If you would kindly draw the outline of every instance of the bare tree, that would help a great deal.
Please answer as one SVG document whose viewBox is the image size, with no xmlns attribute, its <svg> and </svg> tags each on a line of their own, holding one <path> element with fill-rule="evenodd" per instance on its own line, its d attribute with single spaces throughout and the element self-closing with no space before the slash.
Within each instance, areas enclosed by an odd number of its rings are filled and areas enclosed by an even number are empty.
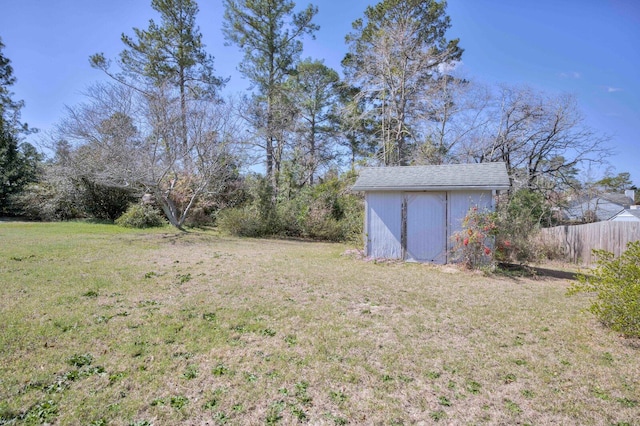
<svg viewBox="0 0 640 426">
<path fill-rule="evenodd" d="M 87 94 L 88 102 L 67 109 L 67 115 L 58 128 L 59 136 L 75 144 L 74 155 L 75 167 L 99 183 L 112 186 L 131 187 L 142 193 L 152 193 L 171 224 L 181 229 L 191 209 L 199 199 L 218 194 L 237 165 L 239 127 L 231 103 L 212 103 L 205 100 L 193 100 L 187 104 L 187 144 L 184 143 L 183 106 L 179 92 L 172 87 L 162 86 L 144 94 L 123 85 L 101 84 L 92 87 Z"/>
<path fill-rule="evenodd" d="M 453 163 L 464 161 L 465 144 L 469 141 L 480 139 L 482 134 L 492 121 L 492 117 L 489 113 L 489 107 L 493 99 L 488 87 L 468 80 L 458 75 L 455 69 L 448 70 L 443 66 L 440 73 L 434 80 L 430 96 L 424 98 L 419 109 L 419 118 L 424 128 L 424 139 L 420 141 L 412 152 L 411 160 L 412 164 L 438 164 Z"/>
<path fill-rule="evenodd" d="M 478 138 L 470 138 L 463 148 L 468 159 L 479 162 L 494 161 L 505 161 L 514 188 L 522 187 L 530 189 L 550 189 L 549 183 L 555 182 L 556 186 L 575 178 L 576 169 L 579 165 L 598 164 L 604 162 L 609 153 L 606 143 L 608 138 L 595 132 L 586 125 L 573 96 L 565 94 L 559 95 L 550 95 L 527 88 L 518 88 L 502 86 L 495 102 L 487 105 L 489 117 L 493 117 Z"/>
</svg>

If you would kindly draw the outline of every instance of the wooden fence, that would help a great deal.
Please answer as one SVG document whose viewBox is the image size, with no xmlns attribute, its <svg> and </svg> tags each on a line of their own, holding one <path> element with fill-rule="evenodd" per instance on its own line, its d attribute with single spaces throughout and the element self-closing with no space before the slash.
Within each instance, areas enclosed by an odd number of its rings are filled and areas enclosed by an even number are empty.
<svg viewBox="0 0 640 426">
<path fill-rule="evenodd" d="M 564 226 L 542 229 L 541 238 L 546 244 L 560 248 L 565 256 L 565 260 L 578 264 L 591 265 L 595 260 L 592 254 L 592 249 L 603 249 L 613 253 L 617 257 L 626 249 L 627 243 L 640 240 L 640 222 L 620 222 L 604 221 L 589 224 Z"/>
</svg>

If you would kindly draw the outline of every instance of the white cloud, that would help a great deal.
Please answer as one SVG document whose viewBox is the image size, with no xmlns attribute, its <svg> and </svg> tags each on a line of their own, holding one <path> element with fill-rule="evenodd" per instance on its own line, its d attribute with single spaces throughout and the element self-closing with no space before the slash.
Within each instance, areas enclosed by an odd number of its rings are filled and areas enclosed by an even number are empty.
<svg viewBox="0 0 640 426">
<path fill-rule="evenodd" d="M 612 93 L 622 91 L 622 89 L 620 88 L 607 86 L 606 89 L 608 93 Z"/>
<path fill-rule="evenodd" d="M 573 71 L 569 72 L 562 72 L 558 75 L 562 78 L 565 78 L 580 79 L 582 75 L 581 74 L 581 73 L 576 71 Z"/>
</svg>

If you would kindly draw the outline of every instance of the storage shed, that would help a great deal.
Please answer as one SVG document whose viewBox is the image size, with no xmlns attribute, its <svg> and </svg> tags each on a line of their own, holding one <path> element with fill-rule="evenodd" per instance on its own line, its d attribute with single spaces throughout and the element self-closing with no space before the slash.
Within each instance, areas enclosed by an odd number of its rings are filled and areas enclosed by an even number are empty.
<svg viewBox="0 0 640 426">
<path fill-rule="evenodd" d="M 476 206 L 481 210 L 494 208 L 494 199 L 498 190 L 508 190 L 510 183 L 505 163 L 488 163 L 364 168 L 352 189 L 365 192 L 365 252 L 367 256 L 378 258 L 401 259 L 420 262 L 447 263 L 452 245 L 451 236 L 461 228 L 463 219 L 470 208 Z"/>
</svg>

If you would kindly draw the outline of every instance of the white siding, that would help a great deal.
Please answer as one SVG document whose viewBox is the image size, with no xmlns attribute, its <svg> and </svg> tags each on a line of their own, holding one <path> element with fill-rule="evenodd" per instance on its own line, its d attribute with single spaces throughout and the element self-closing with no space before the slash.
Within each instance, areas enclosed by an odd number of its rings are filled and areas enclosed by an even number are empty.
<svg viewBox="0 0 640 426">
<path fill-rule="evenodd" d="M 471 207 L 476 206 L 482 211 L 493 209 L 492 190 L 479 191 L 419 192 L 367 192 L 365 200 L 365 247 L 367 256 L 377 258 L 403 259 L 422 262 L 445 263 L 450 260 L 448 254 L 453 245 L 450 237 L 461 229 L 463 219 Z M 403 228 L 403 202 L 406 202 L 406 237 L 404 251 L 402 238 Z"/>
<path fill-rule="evenodd" d="M 493 211 L 493 199 L 491 191 L 457 191 L 449 193 L 448 230 L 448 246 L 450 250 L 453 246 L 452 236 L 462 229 L 462 222 L 470 208 L 477 206 L 480 211 Z"/>
<path fill-rule="evenodd" d="M 480 211 L 493 211 L 493 200 L 491 191 L 456 191 L 449 193 L 449 230 L 448 234 L 450 236 L 461 229 L 463 220 L 470 208 L 477 206 Z"/>
<path fill-rule="evenodd" d="M 628 222 L 640 222 L 640 218 L 637 217 L 630 213 L 626 211 L 620 213 L 611 219 L 611 221 L 615 221 L 619 222 L 623 221 Z"/>
<path fill-rule="evenodd" d="M 378 258 L 387 258 L 398 259 L 402 258 L 401 235 L 401 221 L 402 193 L 371 192 L 366 194 L 366 218 L 367 222 L 366 233 L 366 240 L 367 256 Z"/>
<path fill-rule="evenodd" d="M 425 192 L 423 193 L 406 193 L 407 211 L 406 228 L 407 240 L 406 260 L 422 262 L 445 263 L 447 246 L 446 227 L 446 192 Z"/>
</svg>

